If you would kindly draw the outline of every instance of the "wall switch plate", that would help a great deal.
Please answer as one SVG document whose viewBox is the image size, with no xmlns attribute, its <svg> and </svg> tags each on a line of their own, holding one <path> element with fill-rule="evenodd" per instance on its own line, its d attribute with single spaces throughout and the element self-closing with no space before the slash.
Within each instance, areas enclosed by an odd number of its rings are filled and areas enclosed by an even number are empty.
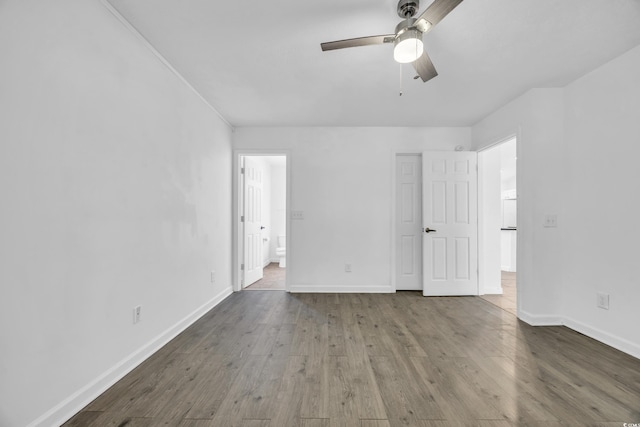
<svg viewBox="0 0 640 427">
<path fill-rule="evenodd" d="M 210 279 L 211 283 L 215 283 L 215 270 L 212 270 L 210 274 Z"/>
<path fill-rule="evenodd" d="M 304 211 L 298 210 L 294 210 L 292 211 L 291 212 L 291 219 L 294 220 L 304 220 Z"/>
<path fill-rule="evenodd" d="M 141 321 L 141 306 L 135 306 L 133 310 L 133 323 L 135 324 Z"/>
<path fill-rule="evenodd" d="M 544 222 L 544 224 L 543 224 L 545 228 L 556 228 L 557 226 L 557 215 L 545 215 Z"/>
<path fill-rule="evenodd" d="M 345 272 L 349 272 L 349 274 L 352 270 L 351 269 L 351 264 L 345 264 Z"/>
<path fill-rule="evenodd" d="M 608 310 L 609 308 L 609 294 L 601 293 L 597 293 L 597 307 L 600 308 Z"/>
</svg>

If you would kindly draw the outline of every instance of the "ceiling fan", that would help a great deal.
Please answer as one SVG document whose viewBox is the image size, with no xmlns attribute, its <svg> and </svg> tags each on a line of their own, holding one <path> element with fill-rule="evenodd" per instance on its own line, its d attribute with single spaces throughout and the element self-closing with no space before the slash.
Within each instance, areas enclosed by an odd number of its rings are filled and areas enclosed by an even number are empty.
<svg viewBox="0 0 640 427">
<path fill-rule="evenodd" d="M 413 17 L 419 9 L 419 0 L 399 0 L 397 8 L 397 13 L 403 20 L 396 26 L 394 34 L 390 34 L 364 37 L 321 43 L 321 47 L 323 51 L 362 46 L 390 43 L 394 43 L 394 59 L 400 63 L 412 63 L 419 77 L 425 82 L 437 76 L 438 74 L 431 60 L 425 51 L 422 40 L 422 35 L 428 32 L 458 5 L 464 0 L 434 0 L 424 12 L 416 18 Z"/>
</svg>

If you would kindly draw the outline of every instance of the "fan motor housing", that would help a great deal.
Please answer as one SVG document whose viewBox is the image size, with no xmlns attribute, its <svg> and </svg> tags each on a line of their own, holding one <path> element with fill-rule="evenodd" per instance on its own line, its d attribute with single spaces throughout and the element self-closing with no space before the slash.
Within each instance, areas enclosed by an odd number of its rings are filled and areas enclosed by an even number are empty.
<svg viewBox="0 0 640 427">
<path fill-rule="evenodd" d="M 407 19 L 402 21 L 396 26 L 395 30 L 396 38 L 407 31 L 412 30 L 416 30 L 422 33 L 414 24 L 416 23 L 416 19 L 414 18 L 409 18 Z"/>
<path fill-rule="evenodd" d="M 419 8 L 419 0 L 400 0 L 398 3 L 397 12 L 398 16 L 404 19 L 410 18 L 414 16 L 418 12 Z"/>
</svg>

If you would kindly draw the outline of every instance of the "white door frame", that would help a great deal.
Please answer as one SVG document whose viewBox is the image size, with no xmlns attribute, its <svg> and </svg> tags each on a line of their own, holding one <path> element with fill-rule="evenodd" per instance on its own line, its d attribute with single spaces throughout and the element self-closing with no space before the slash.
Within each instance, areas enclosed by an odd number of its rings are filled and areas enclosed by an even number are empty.
<svg viewBox="0 0 640 427">
<path fill-rule="evenodd" d="M 522 159 L 521 148 L 521 130 L 519 129 L 507 134 L 503 137 L 497 139 L 492 143 L 485 146 L 478 150 L 479 155 L 483 151 L 496 147 L 512 139 L 516 138 L 516 155 L 518 159 Z M 484 284 L 481 279 L 483 277 L 482 273 L 484 269 L 489 268 L 483 264 L 483 258 L 480 250 L 484 243 L 484 237 L 483 233 L 479 233 L 478 239 L 479 253 L 479 261 L 478 265 L 479 271 L 479 287 L 480 295 L 484 295 Z M 478 197 L 479 203 L 478 216 L 479 230 L 484 226 L 485 216 L 482 207 L 482 201 L 484 193 L 483 182 L 479 179 L 478 184 Z M 516 193 L 519 198 L 522 187 L 521 172 L 522 162 L 517 160 L 516 173 Z M 518 241 L 520 241 L 521 229 L 523 222 L 520 218 L 521 214 L 519 209 L 517 215 L 517 231 Z M 517 297 L 517 312 L 519 318 L 521 303 L 520 286 L 516 287 Z M 516 245 L 516 265 L 521 265 L 520 261 L 521 255 L 521 245 Z M 479 177 L 482 175 L 482 166 L 479 161 Z"/>
<path fill-rule="evenodd" d="M 293 251 L 291 243 L 290 205 L 291 197 L 291 155 L 290 150 L 260 150 L 240 149 L 238 150 L 233 150 L 232 165 L 232 287 L 234 292 L 241 291 L 241 281 L 242 275 L 241 266 L 244 257 L 242 241 L 243 239 L 243 231 L 240 223 L 242 192 L 241 165 L 241 158 L 245 156 L 286 156 L 286 162 L 286 237 L 287 259 L 287 268 L 291 268 L 292 264 L 290 255 Z M 285 274 L 285 290 L 288 292 L 290 288 L 290 274 Z"/>
</svg>

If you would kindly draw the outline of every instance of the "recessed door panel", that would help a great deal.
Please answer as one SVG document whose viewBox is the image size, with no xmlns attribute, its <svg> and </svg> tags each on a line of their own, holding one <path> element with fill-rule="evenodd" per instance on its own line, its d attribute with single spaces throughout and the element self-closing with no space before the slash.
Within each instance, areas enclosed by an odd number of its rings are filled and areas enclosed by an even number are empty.
<svg viewBox="0 0 640 427">
<path fill-rule="evenodd" d="M 416 221 L 415 215 L 416 195 L 415 189 L 416 185 L 415 183 L 402 183 L 401 186 L 401 221 L 405 223 L 412 223 Z"/>
<path fill-rule="evenodd" d="M 469 161 L 467 160 L 458 160 L 453 162 L 454 164 L 454 172 L 457 174 L 468 175 L 469 173 Z"/>
<path fill-rule="evenodd" d="M 433 159 L 430 164 L 430 169 L 428 170 L 431 170 L 433 175 L 444 175 L 446 172 L 446 160 L 442 159 Z"/>
<path fill-rule="evenodd" d="M 447 251 L 447 240 L 444 238 L 431 238 L 431 256 L 432 260 L 431 273 L 431 277 L 433 281 L 447 281 L 447 275 L 448 256 Z"/>
<path fill-rule="evenodd" d="M 432 188 L 430 206 L 431 204 L 431 222 L 434 224 L 441 224 L 446 223 L 447 217 L 447 185 L 446 181 L 435 181 L 431 183 Z"/>
<path fill-rule="evenodd" d="M 469 238 L 455 238 L 455 250 L 454 254 L 455 258 L 454 260 L 455 266 L 455 280 L 469 280 L 470 276 L 470 265 L 469 261 L 470 251 Z"/>
<path fill-rule="evenodd" d="M 459 224 L 468 224 L 470 216 L 469 211 L 470 208 L 469 203 L 469 184 L 468 180 L 463 182 L 455 182 L 455 222 Z"/>
<path fill-rule="evenodd" d="M 416 242 L 416 238 L 413 234 L 408 236 L 402 236 L 402 240 L 401 249 L 402 252 L 401 257 L 402 260 L 401 273 L 404 276 L 410 276 L 415 274 L 416 270 L 416 256 L 415 252 Z"/>
</svg>

